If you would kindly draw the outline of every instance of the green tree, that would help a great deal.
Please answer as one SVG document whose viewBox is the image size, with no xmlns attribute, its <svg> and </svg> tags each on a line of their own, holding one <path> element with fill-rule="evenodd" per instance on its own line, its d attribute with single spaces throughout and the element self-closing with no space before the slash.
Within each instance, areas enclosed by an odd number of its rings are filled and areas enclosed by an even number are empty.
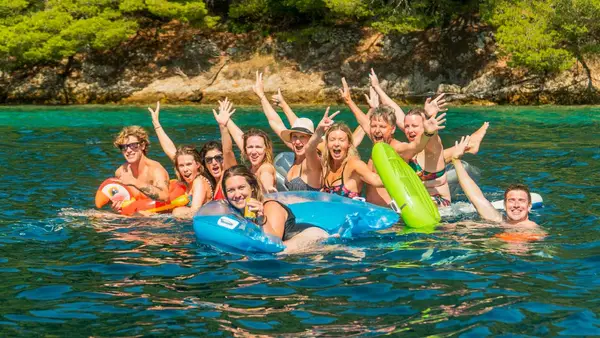
<svg viewBox="0 0 600 338">
<path fill-rule="evenodd" d="M 594 90 L 591 71 L 587 64 L 586 59 L 600 52 L 600 23 L 598 19 L 600 15 L 600 0 L 500 0 L 490 2 L 486 12 L 487 18 L 497 29 L 496 37 L 500 49 L 509 56 L 511 65 L 523 67 L 537 73 L 546 74 L 555 73 L 570 68 L 576 60 L 582 64 L 588 78 L 588 90 Z"/>
<path fill-rule="evenodd" d="M 7 69 L 28 65 L 45 64 L 72 58 L 76 53 L 94 50 L 107 50 L 115 47 L 130 37 L 141 27 L 149 25 L 159 25 L 174 19 L 195 25 L 213 26 L 217 19 L 209 16 L 203 1 L 190 1 L 186 2 L 159 0 L 3 0 L 0 6 L 0 61 L 0 68 Z"/>
</svg>

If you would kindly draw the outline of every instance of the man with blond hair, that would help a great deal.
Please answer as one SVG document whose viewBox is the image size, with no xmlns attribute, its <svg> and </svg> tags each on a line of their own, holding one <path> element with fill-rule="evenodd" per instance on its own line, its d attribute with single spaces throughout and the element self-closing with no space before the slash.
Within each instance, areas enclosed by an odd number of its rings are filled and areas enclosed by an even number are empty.
<svg viewBox="0 0 600 338">
<path fill-rule="evenodd" d="M 122 153 L 126 161 L 115 171 L 115 177 L 120 180 L 122 184 L 136 189 L 140 193 L 133 197 L 140 198 L 147 198 L 159 201 L 167 201 L 169 198 L 169 175 L 167 171 L 159 162 L 149 159 L 146 155 L 150 143 L 147 132 L 141 126 L 129 126 L 122 129 L 115 139 L 113 143 Z M 122 201 L 114 201 L 112 207 L 115 210 L 120 210 Z"/>
</svg>

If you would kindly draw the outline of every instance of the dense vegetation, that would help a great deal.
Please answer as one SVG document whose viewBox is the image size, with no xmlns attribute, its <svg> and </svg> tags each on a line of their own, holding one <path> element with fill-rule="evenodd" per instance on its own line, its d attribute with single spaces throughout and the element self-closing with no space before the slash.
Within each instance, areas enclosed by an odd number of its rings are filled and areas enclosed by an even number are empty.
<svg viewBox="0 0 600 338">
<path fill-rule="evenodd" d="M 266 35 L 319 29 L 323 27 L 358 25 L 373 28 L 387 34 L 400 34 L 435 27 L 443 27 L 459 19 L 481 20 L 495 27 L 497 44 L 502 52 L 509 57 L 511 66 L 525 68 L 537 74 L 549 75 L 571 67 L 576 60 L 581 63 L 589 78 L 589 89 L 593 89 L 587 60 L 599 52 L 600 24 L 600 0 L 349 0 L 91 0 L 2 0 L 0 4 L 0 69 L 4 70 L 68 60 L 78 53 L 94 50 L 108 50 L 126 41 L 140 30 L 163 25 L 173 20 L 199 28 L 225 30 L 237 33 L 257 30 Z"/>
</svg>

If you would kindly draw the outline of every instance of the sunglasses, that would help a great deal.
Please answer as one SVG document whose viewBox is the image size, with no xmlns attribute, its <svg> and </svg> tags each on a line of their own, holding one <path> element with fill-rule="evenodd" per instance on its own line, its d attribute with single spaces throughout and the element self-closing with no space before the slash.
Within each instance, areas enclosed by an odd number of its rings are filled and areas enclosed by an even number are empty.
<svg viewBox="0 0 600 338">
<path fill-rule="evenodd" d="M 132 143 L 126 144 L 122 144 L 118 145 L 118 147 L 122 152 L 127 150 L 127 148 L 129 148 L 133 151 L 137 151 L 140 147 L 140 142 L 134 142 Z"/>
<path fill-rule="evenodd" d="M 217 155 L 213 157 L 205 157 L 204 160 L 206 164 L 209 164 L 213 162 L 213 160 L 215 160 L 220 163 L 222 163 L 224 159 L 223 156 L 224 155 Z"/>
</svg>

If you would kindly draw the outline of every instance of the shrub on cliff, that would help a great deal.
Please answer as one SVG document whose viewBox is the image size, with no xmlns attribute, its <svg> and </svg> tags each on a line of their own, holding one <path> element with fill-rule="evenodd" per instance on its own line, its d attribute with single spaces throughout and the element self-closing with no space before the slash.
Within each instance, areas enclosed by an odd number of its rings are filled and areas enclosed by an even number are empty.
<svg viewBox="0 0 600 338">
<path fill-rule="evenodd" d="M 586 59 L 600 52 L 600 0 L 488 0 L 488 5 L 484 13 L 489 21 L 497 27 L 496 39 L 500 48 L 510 59 L 510 65 L 518 67 L 524 67 L 536 73 L 544 75 L 553 74 L 571 67 L 576 60 L 582 64 L 588 78 L 588 90 L 594 90 L 591 71 L 587 64 Z"/>
<path fill-rule="evenodd" d="M 316 27 L 337 25 L 349 23 L 373 27 L 385 33 L 393 32 L 404 33 L 429 27 L 442 25 L 461 15 L 471 15 L 478 10 L 478 0 L 472 0 L 410 0 L 388 0 L 384 1 L 376 0 L 234 0 L 228 8 L 227 16 L 229 28 L 234 31 L 260 30 L 265 31 L 278 31 L 301 25 L 311 25 Z"/>
<path fill-rule="evenodd" d="M 214 25 L 216 18 L 209 16 L 204 1 L 191 1 L 184 3 L 176 1 L 162 0 L 1 0 L 0 4 L 0 69 L 8 69 L 30 65 L 55 62 L 71 57 L 77 53 L 92 50 L 107 50 L 117 46 L 134 34 L 141 27 L 160 24 L 174 19 L 192 24 L 209 26 Z"/>
</svg>

